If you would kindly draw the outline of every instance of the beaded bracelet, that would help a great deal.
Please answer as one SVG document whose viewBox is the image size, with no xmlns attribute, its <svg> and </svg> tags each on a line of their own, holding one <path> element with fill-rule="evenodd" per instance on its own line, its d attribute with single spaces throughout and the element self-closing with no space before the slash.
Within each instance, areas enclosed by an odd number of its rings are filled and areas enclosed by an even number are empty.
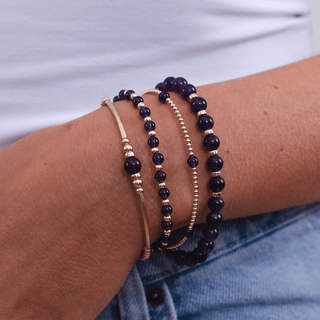
<svg viewBox="0 0 320 320">
<path fill-rule="evenodd" d="M 142 260 L 146 260 L 150 257 L 151 251 L 151 244 L 149 226 L 147 212 L 146 208 L 143 194 L 142 181 L 140 178 L 141 163 L 139 159 L 135 157 L 128 139 L 123 125 L 120 117 L 114 105 L 110 101 L 108 97 L 107 97 L 102 100 L 100 107 L 107 105 L 112 112 L 116 120 L 122 137 L 122 141 L 124 144 L 124 148 L 126 160 L 124 166 L 125 171 L 130 174 L 133 181 L 133 184 L 139 196 L 141 207 L 143 214 L 143 220 L 146 240 L 144 250 L 142 254 L 139 259 Z"/>
<path fill-rule="evenodd" d="M 220 142 L 218 138 L 213 133 L 213 120 L 206 112 L 207 105 L 206 100 L 196 95 L 196 88 L 181 77 L 176 78 L 172 77 L 168 77 L 162 82 L 157 85 L 156 89 L 163 92 L 174 91 L 181 94 L 182 98 L 190 101 L 192 111 L 198 115 L 198 128 L 206 133 L 203 143 L 205 149 L 209 152 L 210 156 L 207 162 L 207 167 L 212 173 L 213 177 L 210 178 L 208 185 L 212 192 L 212 196 L 208 202 L 208 206 L 211 211 L 206 218 L 206 226 L 203 232 L 203 236 L 198 243 L 198 247 L 191 252 L 187 252 L 183 250 L 166 250 L 167 256 L 174 259 L 178 265 L 194 266 L 198 263 L 202 263 L 206 261 L 208 253 L 212 251 L 214 247 L 214 241 L 218 236 L 218 228 L 222 223 L 223 219 L 220 213 L 224 206 L 224 202 L 220 195 L 225 186 L 225 180 L 219 175 L 223 165 L 223 161 L 218 155 L 218 149 Z"/>
</svg>

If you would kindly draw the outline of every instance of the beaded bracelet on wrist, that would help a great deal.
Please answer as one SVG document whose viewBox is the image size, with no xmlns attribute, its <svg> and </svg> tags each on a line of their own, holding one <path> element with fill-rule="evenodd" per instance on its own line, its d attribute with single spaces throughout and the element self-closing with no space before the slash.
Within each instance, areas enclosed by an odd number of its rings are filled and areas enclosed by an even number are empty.
<svg viewBox="0 0 320 320">
<path fill-rule="evenodd" d="M 219 175 L 223 165 L 223 161 L 218 155 L 218 149 L 220 142 L 218 138 L 213 134 L 213 120 L 206 112 L 207 105 L 206 100 L 196 95 L 196 88 L 181 77 L 176 78 L 172 77 L 168 77 L 162 82 L 157 85 L 155 89 L 165 92 L 174 91 L 181 94 L 182 98 L 190 101 L 192 111 L 198 115 L 198 128 L 205 133 L 205 137 L 203 143 L 205 149 L 209 152 L 210 156 L 207 162 L 207 167 L 212 174 L 208 184 L 209 187 L 212 192 L 212 196 L 208 202 L 208 206 L 211 211 L 207 214 L 206 221 L 206 226 L 203 231 L 203 237 L 199 240 L 197 248 L 190 252 L 182 250 L 166 250 L 167 257 L 175 259 L 176 263 L 180 265 L 194 266 L 198 263 L 203 263 L 207 258 L 207 254 L 213 250 L 214 246 L 214 242 L 218 236 L 218 228 L 222 223 L 223 219 L 220 212 L 224 206 L 224 202 L 220 195 L 225 186 L 225 180 Z"/>
<path fill-rule="evenodd" d="M 164 218 L 161 224 L 163 231 L 160 236 L 159 243 L 158 241 L 152 244 L 152 248 L 154 251 L 158 251 L 167 246 L 171 239 L 171 231 L 173 227 L 173 224 L 171 220 L 171 214 L 173 209 L 169 203 L 169 198 L 170 192 L 168 188 L 166 188 L 166 183 L 164 182 L 166 178 L 166 173 L 162 169 L 162 164 L 164 161 L 164 156 L 160 153 L 158 148 L 159 142 L 155 130 L 156 126 L 150 117 L 151 113 L 150 109 L 145 106 L 144 101 L 142 97 L 137 95 L 133 90 L 121 90 L 118 96 L 114 97 L 113 101 L 125 100 L 132 101 L 134 107 L 138 108 L 140 117 L 145 121 L 144 128 L 149 134 L 148 145 L 151 149 L 152 154 L 153 152 L 152 160 L 155 165 L 156 172 L 155 175 L 155 179 L 159 184 L 159 190 L 158 194 L 162 201 L 161 213 L 162 213 Z"/>
<path fill-rule="evenodd" d="M 108 106 L 112 112 L 117 122 L 122 138 L 122 142 L 124 145 L 125 156 L 126 158 L 124 166 L 125 171 L 130 174 L 133 181 L 133 184 L 136 189 L 137 194 L 138 193 L 142 211 L 143 213 L 143 219 L 145 234 L 146 241 L 145 242 L 145 246 L 143 254 L 138 258 L 141 260 L 146 260 L 150 257 L 151 251 L 151 241 L 148 221 L 147 212 L 146 208 L 143 194 L 142 181 L 139 173 L 141 169 L 141 163 L 139 159 L 135 157 L 132 147 L 129 143 L 125 130 L 120 117 L 114 105 L 110 101 L 108 97 L 107 97 L 102 100 L 100 107 Z"/>
<path fill-rule="evenodd" d="M 150 89 L 145 91 L 140 95 L 142 96 L 146 94 L 151 94 L 153 93 L 158 95 L 160 102 L 164 103 L 168 103 L 172 108 L 176 115 L 178 119 L 185 138 L 186 143 L 188 148 L 189 156 L 187 162 L 188 166 L 192 168 L 192 174 L 194 190 L 194 197 L 193 201 L 191 217 L 190 222 L 188 228 L 184 232 L 182 239 L 176 243 L 171 243 L 165 248 L 170 250 L 175 249 L 181 246 L 192 234 L 193 227 L 196 219 L 198 207 L 198 181 L 197 170 L 196 166 L 198 165 L 198 158 L 194 154 L 191 141 L 187 129 L 186 125 L 182 116 L 176 105 L 174 103 L 170 98 L 169 92 L 162 91 L 155 89 Z"/>
</svg>

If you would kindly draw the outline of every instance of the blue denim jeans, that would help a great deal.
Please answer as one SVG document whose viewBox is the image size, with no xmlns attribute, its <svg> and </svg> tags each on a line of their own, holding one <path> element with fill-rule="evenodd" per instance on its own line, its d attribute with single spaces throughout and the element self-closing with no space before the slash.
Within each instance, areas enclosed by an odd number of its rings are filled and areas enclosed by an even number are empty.
<svg viewBox="0 0 320 320">
<path fill-rule="evenodd" d="M 146 262 L 139 261 L 129 275 L 124 285 L 117 295 L 96 319 L 171 319 L 194 319 L 198 320 L 219 319 L 265 319 L 290 320 L 295 319 L 320 320 L 320 202 L 301 206 L 255 216 L 225 221 L 222 226 L 213 251 L 206 262 L 193 268 L 177 266 L 172 260 L 167 259 L 164 253 L 156 253 Z M 196 226 L 195 234 L 184 246 L 189 250 L 194 247 L 201 236 L 202 226 Z"/>
</svg>

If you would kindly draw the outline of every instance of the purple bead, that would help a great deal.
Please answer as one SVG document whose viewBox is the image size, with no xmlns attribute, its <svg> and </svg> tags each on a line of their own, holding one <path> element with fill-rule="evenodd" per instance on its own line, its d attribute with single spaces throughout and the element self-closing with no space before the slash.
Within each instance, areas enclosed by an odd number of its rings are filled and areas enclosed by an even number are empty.
<svg viewBox="0 0 320 320">
<path fill-rule="evenodd" d="M 221 177 L 212 177 L 209 181 L 209 187 L 211 191 L 216 193 L 220 192 L 224 189 L 225 185 L 225 182 L 223 178 Z"/>
<path fill-rule="evenodd" d="M 141 107 L 139 111 L 139 115 L 143 118 L 150 116 L 151 112 L 149 108 L 145 107 Z"/>
<path fill-rule="evenodd" d="M 159 145 L 159 141 L 155 136 L 151 136 L 148 140 L 148 146 L 151 148 L 155 148 Z"/>
<path fill-rule="evenodd" d="M 206 227 L 203 231 L 203 237 L 208 241 L 215 241 L 217 238 L 219 234 L 218 231 L 218 229 L 214 228 Z"/>
<path fill-rule="evenodd" d="M 175 79 L 174 77 L 167 77 L 163 82 L 165 90 L 166 91 L 172 91 L 172 84 Z"/>
<path fill-rule="evenodd" d="M 161 249 L 164 247 L 161 243 L 159 239 L 151 245 L 151 249 L 155 252 L 159 252 L 163 251 Z"/>
<path fill-rule="evenodd" d="M 159 241 L 160 239 L 160 242 L 168 244 L 170 242 L 171 238 L 171 236 L 169 235 L 165 235 L 163 232 L 160 236 Z"/>
<path fill-rule="evenodd" d="M 174 259 L 177 264 L 181 266 L 184 265 L 185 265 L 186 261 L 185 260 L 186 255 L 186 251 L 182 250 L 179 250 L 174 253 Z"/>
<path fill-rule="evenodd" d="M 166 176 L 165 172 L 161 171 L 157 171 L 155 174 L 155 180 L 160 183 L 164 182 L 166 178 Z"/>
<path fill-rule="evenodd" d="M 218 213 L 219 212 L 223 209 L 224 205 L 224 201 L 220 196 L 219 198 L 211 197 L 208 201 L 208 206 L 211 211 L 214 212 Z"/>
<path fill-rule="evenodd" d="M 175 253 L 175 252 L 179 251 L 177 249 L 173 249 L 171 250 L 167 249 L 166 251 L 165 249 L 166 256 L 170 259 L 174 259 Z"/>
<path fill-rule="evenodd" d="M 141 168 L 141 163 L 138 158 L 132 157 L 128 157 L 130 158 L 127 158 L 124 165 L 125 171 L 131 175 L 135 174 L 140 172 Z"/>
<path fill-rule="evenodd" d="M 187 252 L 185 260 L 186 260 L 186 264 L 188 267 L 192 267 L 196 265 L 197 263 L 197 253 L 195 252 Z"/>
<path fill-rule="evenodd" d="M 162 229 L 167 231 L 172 229 L 173 227 L 173 223 L 170 221 L 162 221 L 161 225 Z"/>
<path fill-rule="evenodd" d="M 190 238 L 193 234 L 193 230 L 189 230 L 187 227 L 186 229 L 183 233 L 184 237 Z"/>
<path fill-rule="evenodd" d="M 127 90 L 126 95 L 125 93 L 125 98 L 129 101 L 131 101 L 131 94 L 136 93 L 132 90 Z"/>
<path fill-rule="evenodd" d="M 188 166 L 192 168 L 195 168 L 199 163 L 199 162 L 198 158 L 192 155 L 188 158 L 187 162 Z"/>
<path fill-rule="evenodd" d="M 166 91 L 162 91 L 159 95 L 158 97 L 159 97 L 160 102 L 165 103 L 167 98 L 170 98 L 170 94 Z"/>
<path fill-rule="evenodd" d="M 165 205 L 161 207 L 161 212 L 164 216 L 168 216 L 171 215 L 172 211 L 172 207 L 169 205 Z"/>
<path fill-rule="evenodd" d="M 155 88 L 156 89 L 161 91 L 165 91 L 165 88 L 163 83 L 161 82 L 157 84 Z"/>
<path fill-rule="evenodd" d="M 204 115 L 199 116 L 197 124 L 198 124 L 198 128 L 203 131 L 205 131 L 211 129 L 213 129 L 212 128 L 214 124 L 212 117 L 211 117 L 208 115 L 204 114 Z"/>
<path fill-rule="evenodd" d="M 207 151 L 210 151 L 218 149 L 220 142 L 217 136 L 213 135 L 214 134 L 210 134 L 205 136 L 203 143 L 204 146 Z"/>
<path fill-rule="evenodd" d="M 207 104 L 206 100 L 201 97 L 196 97 L 192 99 L 191 104 L 191 108 L 194 113 L 196 113 L 202 110 L 206 110 L 207 108 Z"/>
<path fill-rule="evenodd" d="M 187 84 L 187 83 L 186 79 L 185 79 L 181 77 L 177 77 L 177 79 L 176 77 L 172 84 L 172 90 L 176 92 L 177 93 L 181 93 L 181 90 L 183 86 Z"/>
<path fill-rule="evenodd" d="M 156 153 L 154 154 L 152 159 L 155 164 L 158 165 L 162 164 L 164 160 L 164 156 L 160 153 Z"/>
<path fill-rule="evenodd" d="M 186 100 L 188 100 L 189 96 L 194 93 L 196 93 L 196 88 L 191 84 L 187 84 L 183 86 L 181 90 L 181 96 Z"/>
<path fill-rule="evenodd" d="M 207 254 L 199 252 L 197 248 L 192 251 L 195 252 L 197 257 L 197 263 L 204 263 L 207 259 Z"/>
<path fill-rule="evenodd" d="M 118 95 L 119 99 L 121 100 L 125 100 L 126 98 L 125 97 L 125 93 L 124 95 L 125 90 L 124 89 L 120 91 Z"/>
<path fill-rule="evenodd" d="M 212 241 L 208 241 L 203 238 L 199 240 L 198 245 L 198 251 L 205 254 L 210 252 L 212 251 L 214 247 L 214 243 Z"/>
<path fill-rule="evenodd" d="M 222 223 L 223 222 L 223 218 L 221 214 L 219 213 L 210 212 L 207 216 L 206 218 L 206 222 L 208 226 L 215 229 L 219 227 Z"/>
<path fill-rule="evenodd" d="M 114 103 L 120 100 L 118 96 L 115 96 L 113 99 L 113 101 Z"/>
<path fill-rule="evenodd" d="M 139 103 L 144 102 L 143 98 L 141 96 L 137 96 L 135 97 L 134 97 L 132 101 L 134 106 L 137 107 Z"/>
<path fill-rule="evenodd" d="M 216 172 L 221 170 L 223 166 L 223 162 L 222 158 L 217 155 L 212 155 L 214 156 L 210 156 L 207 161 L 207 165 L 208 169 L 212 172 Z"/>
<path fill-rule="evenodd" d="M 152 121 L 147 121 L 144 125 L 145 130 L 149 132 L 155 130 L 155 126 L 156 127 L 154 122 Z"/>
<path fill-rule="evenodd" d="M 169 189 L 165 188 L 161 188 L 158 193 L 159 197 L 164 200 L 165 200 L 169 197 L 170 193 Z"/>
</svg>

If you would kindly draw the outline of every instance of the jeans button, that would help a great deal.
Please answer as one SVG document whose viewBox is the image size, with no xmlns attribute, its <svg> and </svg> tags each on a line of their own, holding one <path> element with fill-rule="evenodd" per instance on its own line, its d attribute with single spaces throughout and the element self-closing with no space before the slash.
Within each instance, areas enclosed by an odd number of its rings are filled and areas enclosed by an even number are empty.
<svg viewBox="0 0 320 320">
<path fill-rule="evenodd" d="M 164 294 L 163 290 L 159 287 L 153 287 L 155 288 L 150 288 L 146 293 L 147 302 L 152 306 L 158 306 L 164 302 Z"/>
</svg>

